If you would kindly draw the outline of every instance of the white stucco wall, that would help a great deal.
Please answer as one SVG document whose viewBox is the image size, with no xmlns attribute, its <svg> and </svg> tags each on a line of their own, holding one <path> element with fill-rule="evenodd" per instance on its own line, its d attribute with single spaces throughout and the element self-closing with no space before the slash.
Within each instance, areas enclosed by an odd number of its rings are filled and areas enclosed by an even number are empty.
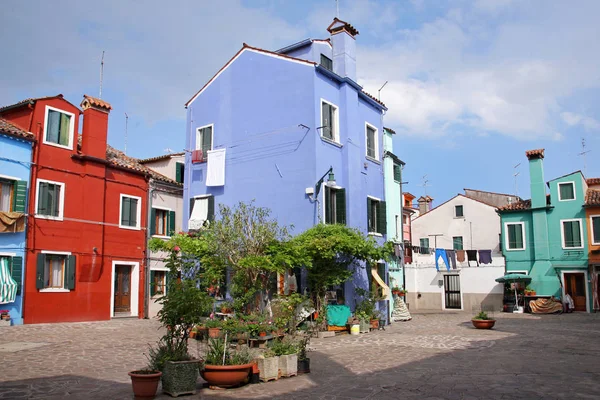
<svg viewBox="0 0 600 400">
<path fill-rule="evenodd" d="M 494 254 L 499 252 L 500 232 L 500 218 L 493 207 L 459 194 L 445 203 L 422 215 L 412 221 L 412 246 L 420 246 L 420 238 L 425 238 L 433 234 L 443 234 L 437 237 L 437 248 L 453 249 L 453 236 L 463 236 L 463 249 L 484 250 L 492 250 Z M 455 217 L 455 205 L 462 205 L 464 217 Z M 435 237 L 429 237 L 429 244 L 431 248 L 435 247 Z"/>
<path fill-rule="evenodd" d="M 173 156 L 167 159 L 159 160 L 145 163 L 145 166 L 171 179 L 176 180 L 176 162 L 184 163 L 185 159 L 183 155 L 180 156 Z"/>
</svg>

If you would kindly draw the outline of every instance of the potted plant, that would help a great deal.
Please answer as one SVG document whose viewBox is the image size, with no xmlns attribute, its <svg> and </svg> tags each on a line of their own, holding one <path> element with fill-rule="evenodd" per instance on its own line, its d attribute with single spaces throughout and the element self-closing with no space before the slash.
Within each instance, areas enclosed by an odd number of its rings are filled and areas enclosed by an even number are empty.
<svg viewBox="0 0 600 400">
<path fill-rule="evenodd" d="M 142 369 L 129 372 L 128 375 L 131 377 L 132 387 L 135 399 L 152 399 L 155 397 L 159 382 L 163 373 L 160 371 L 159 366 L 160 360 L 155 356 L 158 355 L 150 350 L 150 356 L 147 355 L 148 363 L 147 367 Z"/>
<path fill-rule="evenodd" d="M 254 365 L 252 356 L 247 348 L 237 351 L 233 351 L 229 349 L 225 340 L 220 339 L 209 339 L 206 357 L 200 369 L 202 378 L 207 381 L 210 387 L 228 388 L 237 386 L 245 382 L 249 377 Z"/>
<path fill-rule="evenodd" d="M 360 288 L 355 288 L 355 294 L 363 299 L 357 304 L 355 311 L 355 315 L 360 321 L 360 332 L 365 333 L 369 332 L 372 327 L 375 325 L 377 329 L 379 322 L 377 318 L 375 322 L 371 322 L 373 316 L 377 311 L 375 307 L 376 303 L 379 299 L 376 292 L 374 291 L 371 293 L 364 289 Z"/>
<path fill-rule="evenodd" d="M 370 328 L 374 330 L 379 328 L 380 312 L 376 310 L 372 313 L 372 314 L 370 318 Z"/>
<path fill-rule="evenodd" d="M 473 326 L 477 329 L 491 329 L 494 325 L 496 321 L 495 319 L 491 318 L 489 318 L 486 312 L 481 311 L 475 316 L 471 319 Z"/>
<path fill-rule="evenodd" d="M 308 346 L 310 339 L 310 335 L 307 334 L 300 337 L 300 338 L 297 342 L 298 355 L 297 368 L 297 373 L 300 374 L 310 373 L 310 358 L 307 357 L 307 352 L 309 351 Z"/>
<path fill-rule="evenodd" d="M 257 360 L 259 371 L 259 377 L 261 381 L 265 382 L 273 380 L 277 380 L 279 377 L 279 357 L 270 349 L 266 350 Z"/>
<path fill-rule="evenodd" d="M 298 350 L 295 343 L 289 339 L 285 338 L 284 339 L 273 342 L 271 349 L 275 355 L 279 357 L 279 372 L 281 376 L 288 377 L 295 376 L 297 375 L 298 359 L 297 354 Z"/>
<path fill-rule="evenodd" d="M 233 312 L 233 303 L 229 301 L 226 301 L 220 304 L 220 309 L 221 313 L 225 314 L 229 314 Z"/>
<path fill-rule="evenodd" d="M 10 326 L 11 322 L 11 318 L 9 312 L 9 310 L 0 310 L 0 326 Z"/>
<path fill-rule="evenodd" d="M 211 338 L 217 338 L 221 337 L 222 333 L 221 334 L 222 325 L 222 321 L 215 319 L 208 319 L 204 324 L 205 326 L 208 330 L 208 337 Z"/>
</svg>

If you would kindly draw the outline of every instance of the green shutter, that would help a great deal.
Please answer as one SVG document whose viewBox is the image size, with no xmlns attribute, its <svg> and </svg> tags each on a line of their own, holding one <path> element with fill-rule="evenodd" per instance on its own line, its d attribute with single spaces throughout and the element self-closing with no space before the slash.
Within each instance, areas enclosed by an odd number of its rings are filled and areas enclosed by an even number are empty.
<svg viewBox="0 0 600 400">
<path fill-rule="evenodd" d="M 327 224 L 331 224 L 331 195 L 331 190 L 330 188 L 326 186 L 325 189 L 324 193 L 325 201 L 325 223 Z"/>
<path fill-rule="evenodd" d="M 206 152 L 212 149 L 212 127 L 206 127 L 201 130 L 202 142 L 203 157 L 206 159 Z"/>
<path fill-rule="evenodd" d="M 214 221 L 215 217 L 215 202 L 214 195 L 213 197 L 212 195 L 208 197 L 208 210 L 207 217 L 209 221 Z"/>
<path fill-rule="evenodd" d="M 570 200 L 574 199 L 574 185 L 571 183 L 567 183 L 565 184 L 559 184 L 560 195 L 560 199 L 563 200 Z"/>
<path fill-rule="evenodd" d="M 48 215 L 48 183 L 44 182 L 39 182 L 37 197 L 38 199 L 37 214 L 42 215 Z"/>
<path fill-rule="evenodd" d="M 139 205 L 138 204 L 138 200 L 136 199 L 130 199 L 131 208 L 130 213 L 130 226 L 135 227 L 137 226 L 137 209 Z"/>
<path fill-rule="evenodd" d="M 456 250 L 463 250 L 463 237 L 453 237 L 453 249 Z"/>
<path fill-rule="evenodd" d="M 367 198 L 367 218 L 368 232 L 371 232 L 372 230 L 372 221 L 371 223 L 372 218 L 371 199 L 369 198 Z"/>
<path fill-rule="evenodd" d="M 600 241 L 600 217 L 593 217 L 592 220 L 592 225 L 593 243 L 599 243 Z"/>
<path fill-rule="evenodd" d="M 177 162 L 176 165 L 176 182 L 181 183 L 185 182 L 184 181 L 184 164 L 179 162 Z"/>
<path fill-rule="evenodd" d="M 520 225 L 515 225 L 515 247 L 520 249 L 524 247 L 524 244 L 522 226 Z"/>
<path fill-rule="evenodd" d="M 169 211 L 168 218 L 168 229 L 167 236 L 175 235 L 176 231 L 176 223 L 175 225 L 176 219 L 176 215 L 175 211 Z"/>
<path fill-rule="evenodd" d="M 71 255 L 67 257 L 66 262 L 65 268 L 64 287 L 67 289 L 72 290 L 75 288 L 76 266 L 76 256 Z"/>
<path fill-rule="evenodd" d="M 401 166 L 398 164 L 394 163 L 393 168 L 393 173 L 394 181 L 399 182 L 401 181 Z"/>
<path fill-rule="evenodd" d="M 346 193 L 345 189 L 338 189 L 336 192 L 336 223 L 341 224 L 346 224 Z"/>
<path fill-rule="evenodd" d="M 163 294 L 167 294 L 169 288 L 170 280 L 170 271 L 167 271 L 165 274 L 165 289 Z"/>
<path fill-rule="evenodd" d="M 154 296 L 156 294 L 155 275 L 155 271 L 150 270 L 150 296 Z"/>
<path fill-rule="evenodd" d="M 21 295 L 22 281 L 22 277 L 23 257 L 19 256 L 16 256 L 9 258 L 9 270 L 11 271 L 11 275 L 17 284 L 17 295 Z"/>
<path fill-rule="evenodd" d="M 191 216 L 193 209 L 195 200 L 192 196 L 192 198 L 190 198 L 189 203 L 189 215 L 191 218 Z"/>
<path fill-rule="evenodd" d="M 44 287 L 44 280 L 45 262 L 45 258 L 46 260 L 45 254 L 41 253 L 38 253 L 37 257 L 36 274 L 36 288 L 39 289 L 43 289 Z"/>
<path fill-rule="evenodd" d="M 17 212 L 25 212 L 27 192 L 27 181 L 18 180 L 14 181 L 13 188 L 13 200 L 12 211 Z"/>
<path fill-rule="evenodd" d="M 127 226 L 129 222 L 130 206 L 130 198 L 126 197 L 122 197 L 121 204 L 121 225 Z"/>
<path fill-rule="evenodd" d="M 387 234 L 387 217 L 386 202 L 384 201 L 379 201 L 377 207 L 377 232 L 383 235 Z"/>
<path fill-rule="evenodd" d="M 565 225 L 564 229 L 565 233 L 565 247 L 581 247 L 581 243 L 580 226 L 578 221 L 569 221 L 564 223 Z"/>
<path fill-rule="evenodd" d="M 150 233 L 151 235 L 155 235 L 156 233 L 156 209 L 154 208 L 151 209 L 150 222 Z"/>
<path fill-rule="evenodd" d="M 69 130 L 71 117 L 61 112 L 60 116 L 60 130 L 59 135 L 58 144 L 65 146 L 69 146 L 69 136 L 70 128 Z"/>
</svg>

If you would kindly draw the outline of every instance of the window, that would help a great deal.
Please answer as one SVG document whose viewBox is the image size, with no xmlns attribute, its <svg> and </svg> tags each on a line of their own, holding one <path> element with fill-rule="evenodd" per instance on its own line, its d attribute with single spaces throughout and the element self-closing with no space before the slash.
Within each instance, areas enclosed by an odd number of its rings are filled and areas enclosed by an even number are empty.
<svg viewBox="0 0 600 400">
<path fill-rule="evenodd" d="M 67 253 L 43 253 L 38 254 L 36 285 L 37 289 L 48 289 L 53 290 L 74 289 L 75 283 L 75 273 L 76 257 Z"/>
<path fill-rule="evenodd" d="M 401 165 L 397 163 L 394 163 L 393 166 L 393 175 L 394 181 L 399 182 L 401 182 Z"/>
<path fill-rule="evenodd" d="M 563 183 L 559 183 L 558 186 L 559 197 L 559 201 L 566 201 L 575 200 L 574 182 L 565 182 Z"/>
<path fill-rule="evenodd" d="M 38 179 L 38 189 L 36 199 L 36 215 L 48 218 L 63 219 L 64 201 L 64 190 L 65 184 L 61 183 Z"/>
<path fill-rule="evenodd" d="M 456 250 L 463 250 L 463 237 L 453 237 L 453 249 Z"/>
<path fill-rule="evenodd" d="M 332 60 L 326 56 L 322 54 L 321 53 L 320 60 L 320 64 L 325 68 L 331 71 L 333 71 L 332 64 Z"/>
<path fill-rule="evenodd" d="M 5 180 L 0 180 L 0 211 L 5 212 L 11 212 L 13 207 L 13 182 Z"/>
<path fill-rule="evenodd" d="M 455 208 L 455 217 L 464 217 L 463 205 L 456 205 Z"/>
<path fill-rule="evenodd" d="M 184 183 L 184 177 L 185 167 L 184 163 L 177 162 L 176 165 L 176 182 L 180 183 Z"/>
<path fill-rule="evenodd" d="M 165 294 L 166 282 L 166 271 L 151 271 L 150 284 L 151 285 L 150 290 L 150 295 L 152 296 Z"/>
<path fill-rule="evenodd" d="M 378 144 L 377 129 L 369 124 L 366 124 L 366 146 L 367 150 L 366 153 L 367 157 L 374 159 L 378 159 Z"/>
<path fill-rule="evenodd" d="M 152 208 L 150 221 L 151 223 L 150 229 L 151 231 L 151 235 L 161 236 L 165 237 L 170 236 L 175 232 L 175 212 L 168 209 L 156 208 Z"/>
<path fill-rule="evenodd" d="M 203 197 L 190 198 L 190 218 L 188 224 L 188 230 L 195 230 L 200 229 L 206 225 L 208 221 L 214 221 L 215 207 L 214 196 L 203 196 Z"/>
<path fill-rule="evenodd" d="M 507 239 L 506 246 L 507 250 L 525 250 L 524 235 L 524 225 L 521 221 L 517 223 L 505 223 L 505 235 Z"/>
<path fill-rule="evenodd" d="M 421 254 L 428 254 L 430 253 L 429 248 L 429 238 L 420 238 L 420 249 L 419 249 Z"/>
<path fill-rule="evenodd" d="M 590 219 L 591 224 L 592 240 L 592 244 L 596 245 L 600 245 L 600 216 L 591 216 Z"/>
<path fill-rule="evenodd" d="M 321 134 L 323 138 L 334 141 L 339 141 L 338 128 L 338 123 L 337 108 L 332 104 L 322 100 L 321 105 Z"/>
<path fill-rule="evenodd" d="M 582 239 L 583 235 L 581 223 L 581 219 L 574 219 L 572 220 L 561 220 L 562 228 L 562 245 L 563 249 L 574 248 L 583 248 Z"/>
<path fill-rule="evenodd" d="M 132 196 L 121 194 L 120 197 L 121 201 L 120 216 L 120 228 L 127 228 L 140 229 L 140 218 L 141 198 L 139 197 Z"/>
<path fill-rule="evenodd" d="M 337 188 L 330 188 L 326 186 L 324 191 L 325 201 L 325 223 L 330 224 L 346 224 L 346 210 L 345 189 Z"/>
<path fill-rule="evenodd" d="M 72 147 L 72 140 L 74 125 L 74 114 L 66 112 L 47 106 L 46 109 L 46 118 L 44 139 L 44 143 L 71 149 Z"/>
<path fill-rule="evenodd" d="M 16 295 L 21 295 L 22 277 L 23 257 L 19 256 L 7 255 L 0 255 L 0 273 L 5 273 L 6 270 L 9 275 L 17 285 L 17 290 Z M 2 269 L 6 267 L 4 271 Z"/>
<path fill-rule="evenodd" d="M 213 128 L 213 124 L 203 127 L 197 129 L 196 142 L 196 150 L 202 150 L 203 156 L 206 160 L 206 155 L 209 150 L 212 150 Z"/>
<path fill-rule="evenodd" d="M 367 200 L 368 233 L 378 233 L 383 235 L 387 233 L 386 218 L 386 202 L 378 199 L 368 197 Z"/>
</svg>

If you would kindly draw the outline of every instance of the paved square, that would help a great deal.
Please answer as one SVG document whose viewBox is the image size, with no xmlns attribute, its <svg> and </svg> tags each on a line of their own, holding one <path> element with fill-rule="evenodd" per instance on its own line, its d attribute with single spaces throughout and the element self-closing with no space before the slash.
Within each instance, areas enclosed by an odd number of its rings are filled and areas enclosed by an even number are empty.
<svg viewBox="0 0 600 400">
<path fill-rule="evenodd" d="M 515 315 L 498 313 L 496 327 L 490 331 L 474 330 L 469 322 L 471 313 L 455 312 L 438 312 L 413 315 L 413 321 L 393 324 L 385 330 L 358 336 L 347 335 L 324 339 L 313 339 L 310 352 L 312 374 L 224 391 L 202 389 L 202 379 L 198 381 L 199 394 L 187 398 L 221 399 L 238 398 L 315 399 L 594 399 L 600 398 L 600 314 L 568 314 L 556 316 Z M 48 324 L 0 328 L 0 399 L 133 399 L 127 372 L 145 365 L 144 353 L 148 343 L 154 343 L 162 333 L 157 321 L 125 319 L 94 323 Z M 170 397 L 160 394 L 157 398 L 164 399 Z M 192 343 L 191 350 L 196 352 L 196 346 Z"/>
</svg>

